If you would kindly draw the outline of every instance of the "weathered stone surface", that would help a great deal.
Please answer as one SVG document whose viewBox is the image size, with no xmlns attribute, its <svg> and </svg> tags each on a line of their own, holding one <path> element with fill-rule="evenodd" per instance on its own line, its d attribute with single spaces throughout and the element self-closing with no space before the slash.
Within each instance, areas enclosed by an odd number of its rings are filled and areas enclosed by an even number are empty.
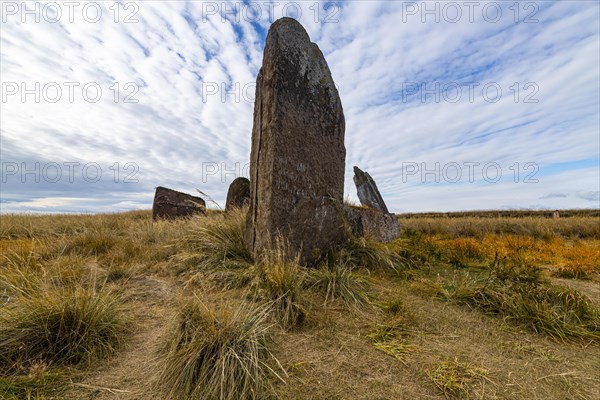
<svg viewBox="0 0 600 400">
<path fill-rule="evenodd" d="M 400 225 L 398 219 L 395 214 L 385 213 L 375 209 L 359 207 L 344 206 L 344 213 L 353 235 L 357 237 L 366 237 L 379 242 L 386 243 L 396 239 L 400 237 Z"/>
<path fill-rule="evenodd" d="M 360 237 L 367 237 L 379 242 L 388 242 L 398 238 L 400 235 L 400 226 L 397 217 L 389 212 L 375 182 L 368 173 L 355 166 L 354 171 L 355 174 L 353 179 L 357 189 L 357 193 L 363 207 L 355 207 L 345 206 L 344 211 L 348 222 L 352 231 L 353 235 Z"/>
<path fill-rule="evenodd" d="M 156 189 L 152 210 L 153 220 L 166 219 L 172 219 L 184 217 L 188 217 L 195 214 L 205 213 L 206 209 L 205 201 L 201 198 L 159 186 Z"/>
<path fill-rule="evenodd" d="M 235 208 L 243 207 L 249 204 L 250 198 L 250 182 L 247 178 L 241 177 L 237 177 L 231 184 L 228 190 L 225 210 L 230 211 Z"/>
<path fill-rule="evenodd" d="M 290 18 L 282 18 L 272 25 L 267 35 L 262 67 L 257 78 L 252 139 L 250 174 L 250 208 L 247 221 L 246 241 L 256 256 L 273 245 L 277 234 L 281 234 L 292 252 L 300 252 L 302 260 L 307 263 L 314 261 L 316 254 L 325 252 L 346 239 L 343 217 L 343 201 L 345 154 L 344 138 L 345 124 L 341 101 L 324 57 L 317 45 L 313 43 L 300 23 Z"/>
<path fill-rule="evenodd" d="M 369 174 L 356 166 L 354 166 L 354 175 L 353 179 L 356 186 L 359 199 L 363 206 L 368 207 L 382 211 L 384 213 L 388 214 L 389 212 L 385 203 L 379 191 L 375 182 Z"/>
</svg>

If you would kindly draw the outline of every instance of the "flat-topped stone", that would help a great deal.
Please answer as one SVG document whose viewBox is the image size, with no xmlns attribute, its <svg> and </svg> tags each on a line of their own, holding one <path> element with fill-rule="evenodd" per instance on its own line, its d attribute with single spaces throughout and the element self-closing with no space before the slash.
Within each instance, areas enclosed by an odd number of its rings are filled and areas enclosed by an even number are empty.
<svg viewBox="0 0 600 400">
<path fill-rule="evenodd" d="M 204 214 L 206 211 L 206 203 L 202 198 L 194 196 L 163 187 L 158 186 L 156 190 L 153 203 L 152 214 L 154 220 L 167 219 L 171 219 L 187 217 L 197 214 Z"/>
</svg>

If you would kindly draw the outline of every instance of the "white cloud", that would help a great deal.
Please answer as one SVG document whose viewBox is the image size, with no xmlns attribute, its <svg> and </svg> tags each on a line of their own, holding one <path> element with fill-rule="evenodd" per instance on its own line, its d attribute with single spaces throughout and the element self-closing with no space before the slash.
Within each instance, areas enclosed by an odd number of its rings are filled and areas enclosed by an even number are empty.
<svg viewBox="0 0 600 400">
<path fill-rule="evenodd" d="M 576 196 L 582 199 L 595 203 L 595 206 L 600 206 L 600 192 L 598 191 L 590 191 L 586 192 L 582 191 L 577 191 Z"/>
<path fill-rule="evenodd" d="M 541 2 L 535 16 L 539 23 L 523 23 L 529 9 L 522 9 L 516 24 L 510 2 L 503 5 L 503 16 L 496 24 L 485 20 L 479 7 L 470 23 L 465 7 L 459 23 L 437 22 L 429 15 L 407 13 L 407 2 L 351 1 L 324 10 L 325 3 L 302 2 L 300 21 L 324 52 L 341 95 L 347 122 L 346 194 L 355 199 L 351 167 L 356 164 L 372 173 L 390 209 L 407 211 L 495 208 L 511 205 L 560 207 L 590 207 L 597 197 L 599 169 L 577 166 L 577 162 L 597 159 L 600 151 L 598 114 L 600 78 L 597 54 L 600 49 L 599 6 L 596 2 Z M 50 210 L 89 207 L 91 212 L 151 206 L 153 187 L 163 185 L 191 193 L 200 188 L 222 203 L 230 180 L 244 171 L 249 155 L 255 77 L 261 64 L 264 33 L 272 21 L 264 3 L 259 3 L 264 18 L 254 24 L 245 20 L 241 2 L 226 2 L 229 9 L 239 8 L 239 16 L 208 13 L 204 2 L 137 2 L 136 23 L 123 23 L 126 10 L 121 9 L 117 24 L 108 3 L 102 3 L 103 16 L 98 23 L 87 22 L 77 12 L 73 23 L 63 19 L 58 23 L 20 21 L 20 15 L 5 15 L 1 36 L 3 85 L 25 83 L 28 88 L 55 82 L 64 90 L 59 102 L 35 101 L 30 94 L 22 103 L 19 93 L 2 102 L 2 162 L 96 162 L 102 166 L 103 179 L 94 185 L 77 178 L 74 183 L 22 180 L 21 172 L 2 183 L 2 210 Z M 481 179 L 467 184 L 423 184 L 418 180 L 402 181 L 402 164 L 408 162 L 429 163 L 497 162 L 508 175 L 513 164 L 531 162 L 539 166 L 539 184 L 520 185 L 504 181 L 492 185 Z M 458 103 L 422 101 L 418 93 L 401 98 L 407 82 L 422 83 L 431 89 L 436 84 L 480 82 L 470 103 L 466 86 Z M 137 164 L 136 183 L 122 184 L 123 169 L 116 185 L 110 165 Z M 496 103 L 487 102 L 480 91 L 484 84 L 494 82 L 502 89 L 502 98 Z M 85 102 L 80 88 L 88 82 L 103 89 L 98 103 Z M 292 2 L 281 2 L 272 9 L 275 19 L 284 15 Z M 239 100 L 230 94 L 221 102 L 222 86 L 229 90 L 239 84 Z M 78 82 L 74 100 L 69 102 L 66 82 Z M 218 92 L 203 98 L 203 90 L 216 88 Z M 214 165 L 228 170 L 210 174 Z M 138 103 L 124 103 L 129 93 Z M 515 81 L 519 89 L 519 102 L 515 102 Z M 524 103 L 527 94 L 539 102 Z M 124 87 L 134 81 L 139 90 Z M 548 195 L 555 193 L 570 193 L 565 197 Z M 120 85 L 115 103 L 115 82 Z M 558 170 L 554 164 L 568 165 Z"/>
</svg>

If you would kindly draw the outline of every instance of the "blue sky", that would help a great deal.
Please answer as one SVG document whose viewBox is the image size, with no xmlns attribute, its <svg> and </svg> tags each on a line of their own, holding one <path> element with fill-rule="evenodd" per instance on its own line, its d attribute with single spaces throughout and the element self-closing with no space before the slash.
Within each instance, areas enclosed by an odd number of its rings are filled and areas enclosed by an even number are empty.
<svg viewBox="0 0 600 400">
<path fill-rule="evenodd" d="M 1 212 L 110 212 L 151 207 L 154 188 L 160 185 L 195 194 L 197 188 L 222 205 L 230 182 L 238 175 L 247 175 L 251 134 L 255 79 L 261 64 L 266 31 L 274 20 L 286 15 L 298 19 L 324 53 L 341 96 L 346 119 L 346 197 L 357 200 L 351 172 L 354 164 L 373 175 L 391 211 L 403 212 L 517 208 L 600 208 L 600 7 L 598 1 L 476 2 L 403 2 L 399 1 L 193 2 L 177 1 L 44 3 L 3 1 L 0 44 L 2 85 L 1 124 L 2 183 L 0 204 Z"/>
</svg>

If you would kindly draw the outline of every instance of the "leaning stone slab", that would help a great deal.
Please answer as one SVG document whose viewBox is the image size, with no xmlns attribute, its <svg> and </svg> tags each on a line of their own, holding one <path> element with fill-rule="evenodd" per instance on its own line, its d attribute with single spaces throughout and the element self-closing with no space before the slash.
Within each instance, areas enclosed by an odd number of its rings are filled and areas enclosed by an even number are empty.
<svg viewBox="0 0 600 400">
<path fill-rule="evenodd" d="M 205 202 L 202 198 L 190 195 L 163 187 L 158 186 L 156 189 L 152 210 L 153 220 L 167 219 L 174 219 L 178 218 L 189 217 L 195 214 L 204 214 L 206 211 L 206 206 Z"/>
<path fill-rule="evenodd" d="M 354 165 L 354 177 L 353 179 L 357 189 L 357 193 L 360 201 L 363 206 L 379 210 L 387 214 L 389 213 L 388 209 L 381 195 L 373 178 L 366 172 Z"/>
<path fill-rule="evenodd" d="M 356 207 L 345 205 L 344 210 L 345 216 L 353 235 L 357 237 L 365 237 L 381 243 L 386 243 L 394 240 L 400 237 L 400 225 L 396 214 L 384 213 L 375 209 L 360 207 Z"/>
<path fill-rule="evenodd" d="M 241 177 L 237 177 L 231 184 L 228 190 L 226 201 L 226 205 L 225 210 L 230 211 L 236 208 L 240 208 L 248 205 L 250 200 L 250 182 L 247 178 Z"/>
<path fill-rule="evenodd" d="M 300 23 L 290 18 L 283 18 L 272 24 L 267 36 L 262 67 L 257 78 L 252 137 L 250 172 L 250 207 L 247 220 L 246 240 L 255 256 L 274 245 L 277 235 L 282 235 L 291 253 L 299 253 L 303 262 L 310 264 L 321 254 L 346 240 L 343 217 L 343 200 L 345 157 L 346 152 L 344 144 L 345 122 L 342 105 L 328 66 L 318 46 L 312 42 Z"/>
</svg>

